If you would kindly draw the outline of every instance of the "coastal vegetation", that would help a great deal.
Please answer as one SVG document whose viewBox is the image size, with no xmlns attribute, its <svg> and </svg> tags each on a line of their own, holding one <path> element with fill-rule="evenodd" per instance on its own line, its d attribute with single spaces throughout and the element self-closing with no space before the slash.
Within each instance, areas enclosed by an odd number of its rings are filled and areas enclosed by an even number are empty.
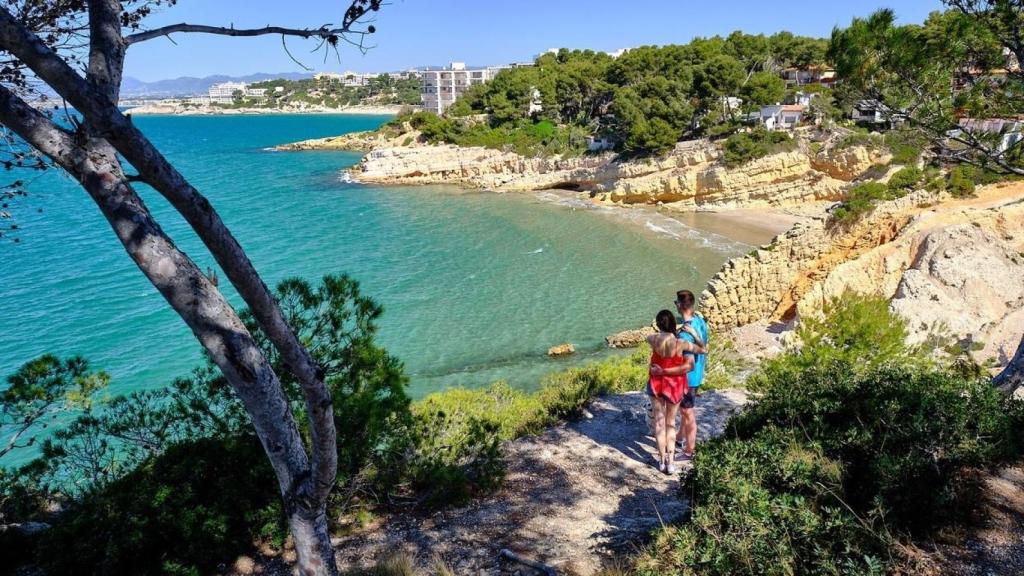
<svg viewBox="0 0 1024 576">
<path fill-rule="evenodd" d="M 787 133 L 758 129 L 753 131 L 734 134 L 725 139 L 722 145 L 724 164 L 728 167 L 736 167 L 756 159 L 775 153 L 789 151 L 795 149 L 797 145 L 797 141 Z"/>
<path fill-rule="evenodd" d="M 249 86 L 253 89 L 266 89 L 265 95 L 262 99 L 248 98 L 241 95 L 228 107 L 278 109 L 306 105 L 334 108 L 356 105 L 418 105 L 420 101 L 420 80 L 416 78 L 393 78 L 384 73 L 374 78 L 370 78 L 365 86 L 346 86 L 338 79 L 311 79 L 295 80 L 279 79 L 256 82 Z"/>
<path fill-rule="evenodd" d="M 16 469 L 5 468 L 0 476 L 0 510 L 6 523 L 48 520 L 55 524 L 32 546 L 8 532 L 0 540 L 5 557 L 38 563 L 54 574 L 200 574 L 260 545 L 281 549 L 287 536 L 281 506 L 270 481 L 272 473 L 245 422 L 241 406 L 211 366 L 202 367 L 169 388 L 99 400 L 108 378 L 80 359 L 62 361 L 48 355 L 27 364 L 9 378 L 14 390 L 4 400 L 5 409 L 23 411 L 36 408 L 41 388 L 64 412 L 51 431 L 36 426 L 27 437 L 43 445 L 38 459 Z M 328 278 L 316 289 L 294 279 L 277 287 L 296 325 L 330 371 L 327 377 L 334 399 L 339 445 L 339 482 L 330 499 L 331 517 L 346 521 L 399 502 L 426 509 L 460 502 L 498 487 L 503 475 L 502 443 L 579 414 L 594 396 L 635 390 L 642 386 L 648 354 L 645 350 L 547 376 L 537 392 L 527 393 L 497 382 L 488 389 L 451 389 L 411 403 L 404 391 L 406 381 L 396 361 L 372 343 L 378 309 L 346 278 Z M 65 510 L 54 520 L 47 510 L 56 504 Z M 289 386 L 291 401 L 302 402 L 296 387 Z M 165 542 L 178 542 L 171 551 Z M 332 521 L 332 530 L 344 529 Z"/>
<path fill-rule="evenodd" d="M 960 123 L 963 118 L 987 119 L 1014 118 L 1024 111 L 1019 97 L 1024 79 L 1019 63 L 1024 55 L 1024 44 L 1019 33 L 1023 17 L 1019 7 L 1012 3 L 981 0 L 952 0 L 946 2 L 950 10 L 933 12 L 923 24 L 897 25 L 892 10 L 880 10 L 866 18 L 855 18 L 848 27 L 835 29 L 829 45 L 828 57 L 851 90 L 870 97 L 885 106 L 894 121 L 905 122 L 928 135 L 928 139 L 944 160 L 982 166 L 995 171 L 1022 174 L 1017 144 L 1007 147 L 1001 143 L 1002 134 L 997 132 L 964 130 Z"/>
<path fill-rule="evenodd" d="M 270 293 L 207 200 L 115 109 L 117 79 L 90 68 L 88 82 L 74 74 L 49 79 L 61 58 L 50 52 L 48 66 L 27 64 L 82 112 L 82 129 L 99 137 L 81 140 L 11 93 L 0 105 L 0 120 L 85 185 L 143 271 L 196 333 L 210 361 L 167 388 L 100 400 L 110 378 L 80 358 L 39 357 L 12 374 L 2 395 L 3 457 L 18 448 L 39 446 L 40 456 L 25 466 L 0 471 L 0 509 L 5 521 L 46 520 L 54 525 L 31 544 L 4 534 L 3 556 L 34 561 L 56 574 L 197 574 L 211 571 L 240 551 L 260 545 L 283 547 L 291 528 L 299 562 L 313 573 L 335 573 L 330 537 L 339 520 L 397 505 L 421 511 L 463 501 L 498 487 L 503 475 L 502 443 L 580 414 L 595 395 L 642 389 L 648 350 L 551 375 L 531 394 L 498 382 L 485 390 L 453 389 L 411 402 L 401 364 L 374 341 L 382 310 L 347 276 L 326 276 L 319 285 L 288 279 Z M 924 544 L 972 508 L 973 473 L 1020 457 L 1021 405 L 994 390 L 978 365 L 945 365 L 926 349 L 907 346 L 907 327 L 883 299 L 846 296 L 826 308 L 823 318 L 801 317 L 794 348 L 764 363 L 748 382 L 758 399 L 721 437 L 702 446 L 681 491 L 695 504 L 689 524 L 664 527 L 634 565 L 639 574 L 881 574 L 914 567 L 910 547 Z M 637 48 L 616 59 L 592 51 L 563 51 L 538 57 L 537 66 L 504 70 L 493 82 L 475 87 L 443 118 L 424 112 L 401 115 L 385 131 L 408 123 L 428 141 L 511 149 L 523 155 L 582 154 L 590 137 L 603 136 L 628 155 L 663 154 L 685 137 L 724 136 L 738 129 L 744 112 L 785 95 L 776 68 L 824 61 L 825 42 L 781 33 L 770 37 L 738 34 L 677 46 Z M 990 77 L 968 79 L 963 91 L 948 91 L 966 70 L 996 67 L 1006 16 L 996 12 L 971 19 L 979 3 L 961 2 L 957 11 L 934 15 L 922 26 L 895 26 L 888 11 L 835 32 L 828 52 L 861 96 L 876 93 L 894 110 L 905 110 L 920 89 L 942 93 L 905 115 L 910 128 L 877 136 L 855 132 L 838 146 L 884 145 L 901 168 L 882 182 L 861 182 L 849 188 L 831 216 L 839 224 L 852 223 L 880 203 L 933 183 L 957 197 L 970 196 L 978 186 L 1022 171 L 1018 156 L 984 137 L 950 136 L 959 109 L 980 115 L 1019 114 L 1015 72 L 995 91 Z M 136 179 L 152 184 L 184 216 L 217 259 L 249 308 L 236 313 L 207 275 L 168 238 L 131 187 Z M 798 145 L 789 135 L 758 130 L 731 134 L 722 142 L 724 163 L 734 167 Z M 2 47 L 28 60 L 39 56 L 25 27 L 4 10 L 0 23 L 18 39 Z M 48 136 L 99 161 L 100 170 L 71 160 L 35 132 L 40 125 Z M 941 175 L 936 165 L 918 166 L 926 147 L 940 148 L 944 162 L 966 162 Z M 137 26 L 144 13 L 128 11 L 107 21 Z M 947 41 L 951 34 L 977 39 L 978 51 Z M 168 279 L 157 264 L 168 258 L 182 277 Z M 821 96 L 835 111 L 851 92 Z M 26 87 L 24 66 L 5 79 Z M 118 152 L 141 174 L 126 176 Z M 152 242 L 140 249 L 128 227 Z M 349 25 L 376 5 L 363 3 Z M 113 198 L 127 199 L 126 208 L 111 209 Z"/>
<path fill-rule="evenodd" d="M 685 45 L 645 46 L 633 49 L 617 58 L 589 50 L 563 50 L 538 56 L 534 66 L 504 70 L 488 83 L 471 87 L 446 113 L 443 125 L 459 125 L 469 118 L 485 115 L 487 125 L 515 142 L 519 133 L 536 130 L 535 125 L 548 123 L 572 134 L 574 129 L 581 135 L 579 139 L 568 138 L 569 149 L 586 150 L 585 136 L 605 137 L 630 154 L 656 154 L 666 152 L 682 139 L 731 131 L 738 127 L 744 113 L 782 100 L 787 90 L 777 71 L 788 66 L 805 66 L 825 63 L 826 40 L 795 36 L 785 31 L 768 37 L 737 32 L 725 37 L 698 38 Z M 431 132 L 430 141 L 465 142 L 457 127 Z M 743 96 L 742 106 L 729 105 L 728 97 Z"/>
<path fill-rule="evenodd" d="M 747 384 L 760 395 L 750 408 L 732 419 L 726 434 L 703 445 L 695 458 L 694 473 L 685 479 L 680 491 L 695 503 L 690 522 L 660 530 L 650 548 L 637 559 L 638 574 L 886 574 L 914 568 L 913 545 L 927 546 L 937 530 L 963 519 L 975 500 L 975 471 L 1019 457 L 1021 447 L 1018 431 L 1024 415 L 1020 404 L 995 391 L 987 379 L 938 364 L 920 349 L 907 347 L 905 321 L 893 315 L 884 299 L 846 297 L 829 308 L 827 316 L 802 322 L 798 332 L 800 347 L 766 362 Z"/>
<path fill-rule="evenodd" d="M 557 125 L 547 120 L 532 121 L 521 120 L 496 126 L 480 121 L 461 121 L 424 111 L 400 113 L 387 123 L 383 129 L 401 131 L 407 122 L 411 128 L 419 131 L 427 143 L 447 143 L 462 146 L 479 146 L 496 149 L 509 150 L 528 157 L 559 154 L 567 156 L 577 156 L 586 151 L 586 131 L 579 127 Z"/>
<path fill-rule="evenodd" d="M 230 27 L 180 24 L 145 30 L 146 21 L 155 7 L 174 5 L 174 1 L 103 1 L 46 6 L 19 0 L 0 8 L 0 48 L 10 56 L 0 75 L 0 122 L 4 125 L 5 167 L 35 170 L 60 169 L 72 177 L 100 210 L 128 257 L 193 333 L 233 394 L 232 398 L 259 439 L 274 476 L 295 547 L 299 569 L 310 576 L 332 576 L 339 573 L 329 539 L 325 509 L 338 472 L 339 451 L 331 391 L 324 379 L 324 371 L 285 319 L 285 313 L 216 209 L 133 123 L 118 106 L 126 51 L 132 46 L 173 33 L 201 32 L 226 36 L 276 34 L 286 37 L 315 38 L 326 51 L 357 34 L 361 39 L 376 29 L 364 21 L 380 10 L 381 0 L 352 0 L 337 24 L 312 29 L 266 28 L 243 31 Z M 258 326 L 263 348 L 212 279 L 170 238 L 134 187 L 141 181 L 162 196 L 199 238 L 251 312 L 250 323 Z M 29 102 L 47 101 L 55 95 L 68 105 L 37 107 Z M 91 456 L 94 445 L 86 438 L 80 446 Z M 290 403 L 289 394 L 298 391 L 303 401 Z M 8 188 L 19 189 L 22 179 L 14 179 Z M 89 471 L 104 474 L 102 467 Z"/>
</svg>

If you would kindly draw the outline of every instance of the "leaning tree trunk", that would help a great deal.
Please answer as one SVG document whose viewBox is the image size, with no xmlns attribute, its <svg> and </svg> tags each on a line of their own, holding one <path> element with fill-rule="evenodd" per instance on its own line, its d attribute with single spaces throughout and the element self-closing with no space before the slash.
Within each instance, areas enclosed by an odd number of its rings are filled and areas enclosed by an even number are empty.
<svg viewBox="0 0 1024 576">
<path fill-rule="evenodd" d="M 993 385 L 1004 392 L 1011 393 L 1024 386 L 1024 337 L 1023 335 L 1014 356 L 1002 372 L 993 379 Z"/>
<path fill-rule="evenodd" d="M 89 0 L 88 5 L 89 27 L 89 57 L 86 79 L 5 9 L 0 7 L 0 47 L 16 57 L 84 115 L 83 129 L 71 135 L 0 86 L 0 121 L 76 177 L 100 207 L 134 261 L 192 329 L 244 403 L 277 476 L 297 551 L 299 567 L 304 575 L 337 575 L 326 522 L 326 501 L 335 480 L 337 460 L 336 438 L 331 401 L 321 368 L 298 339 L 244 251 L 210 204 L 156 149 L 117 107 L 126 44 L 121 31 L 122 6 L 118 0 Z M 126 178 L 116 152 L 120 153 L 139 170 L 139 178 L 153 186 L 182 214 L 210 250 L 300 384 L 310 422 L 311 457 L 306 451 L 276 374 L 228 304 L 195 264 L 164 235 Z"/>
<path fill-rule="evenodd" d="M 89 137 L 84 131 L 71 134 L 65 132 L 4 87 L 0 87 L 0 122 L 52 159 L 79 182 L 98 206 L 128 254 L 147 278 L 190 328 L 238 395 L 250 416 L 255 430 L 275 472 L 293 533 L 300 567 L 304 575 L 332 576 L 337 574 L 323 507 L 311 479 L 310 465 L 302 439 L 277 375 L 229 303 L 193 261 L 177 247 L 156 222 L 125 176 L 114 149 L 103 139 Z"/>
<path fill-rule="evenodd" d="M 121 32 L 119 16 L 122 9 L 119 0 L 93 0 L 89 2 L 90 54 L 87 78 L 83 79 L 37 37 L 25 29 L 5 10 L 0 10 L 0 44 L 20 58 L 85 117 L 94 135 L 106 138 L 139 172 L 140 178 L 164 196 L 187 221 L 217 261 L 300 384 L 310 425 L 312 494 L 323 510 L 336 477 L 337 463 L 337 440 L 331 395 L 324 382 L 322 369 L 301 343 L 286 320 L 278 304 L 244 251 L 208 200 L 183 177 L 117 107 L 126 44 Z"/>
</svg>

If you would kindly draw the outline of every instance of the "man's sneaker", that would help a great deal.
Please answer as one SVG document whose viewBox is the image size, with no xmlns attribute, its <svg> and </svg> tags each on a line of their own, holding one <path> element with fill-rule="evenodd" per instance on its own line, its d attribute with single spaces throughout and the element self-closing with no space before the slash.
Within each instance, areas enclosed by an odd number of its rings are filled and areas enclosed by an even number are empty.
<svg viewBox="0 0 1024 576">
<path fill-rule="evenodd" d="M 680 451 L 676 453 L 674 460 L 680 462 L 687 462 L 693 459 L 693 453 L 687 453 L 684 451 Z"/>
</svg>

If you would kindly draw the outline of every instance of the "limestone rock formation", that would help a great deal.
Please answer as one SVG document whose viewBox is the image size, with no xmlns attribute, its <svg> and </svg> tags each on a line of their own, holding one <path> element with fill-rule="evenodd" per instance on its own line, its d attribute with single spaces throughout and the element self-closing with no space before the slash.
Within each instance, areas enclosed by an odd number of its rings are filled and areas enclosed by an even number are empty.
<svg viewBox="0 0 1024 576">
<path fill-rule="evenodd" d="M 810 158 L 810 163 L 814 169 L 825 173 L 833 178 L 845 181 L 850 181 L 858 177 L 873 165 L 886 165 L 892 160 L 892 155 L 885 151 L 864 146 L 851 146 L 838 149 L 830 148 L 822 151 Z"/>
<path fill-rule="evenodd" d="M 653 326 L 646 326 L 639 329 L 627 330 L 608 336 L 604 339 L 608 347 L 619 349 L 630 348 L 636 347 L 645 341 L 647 337 L 657 332 Z"/>
<path fill-rule="evenodd" d="M 903 273 L 892 301 L 892 309 L 909 320 L 913 339 L 919 341 L 927 335 L 929 321 L 940 323 L 944 331 L 963 339 L 975 339 L 983 333 L 998 331 L 1001 323 L 1012 320 L 1015 312 L 1024 308 L 1024 257 L 992 232 L 970 224 L 959 224 L 927 232 L 917 247 L 917 256 L 911 266 Z M 1024 318 L 1016 318 L 1011 329 L 1024 330 Z"/>
<path fill-rule="evenodd" d="M 284 151 L 328 150 L 368 152 L 378 148 L 396 147 L 400 146 L 411 147 L 419 146 L 419 132 L 413 131 L 392 135 L 384 131 L 365 131 L 349 133 L 337 136 L 313 139 L 275 146 L 273 150 Z"/>
<path fill-rule="evenodd" d="M 935 332 L 974 343 L 977 360 L 994 359 L 997 365 L 1004 365 L 1014 356 L 1024 322 L 1024 187 L 1017 183 L 980 189 L 978 198 L 961 200 L 938 198 L 923 190 L 883 204 L 851 226 L 842 228 L 829 227 L 826 216 L 804 222 L 748 255 L 730 261 L 715 275 L 702 295 L 701 307 L 713 328 L 720 330 L 737 328 L 758 322 L 787 321 L 820 313 L 824 303 L 849 291 L 889 298 L 892 310 L 907 319 L 911 342 L 922 342 Z"/>
<path fill-rule="evenodd" d="M 726 168 L 720 164 L 718 150 L 706 141 L 683 142 L 664 157 L 622 161 L 610 153 L 573 158 L 527 158 L 511 152 L 475 147 L 444 145 L 374 148 L 353 172 L 357 181 L 386 184 L 417 184 L 446 183 L 500 191 L 521 191 L 562 188 L 589 192 L 596 201 L 624 204 L 649 204 L 662 203 L 679 210 L 744 208 L 794 205 L 810 201 L 840 199 L 846 183 L 814 169 L 805 152 L 795 151 L 771 155 L 736 168 Z"/>
<path fill-rule="evenodd" d="M 569 343 L 564 343 L 559 345 L 554 346 L 548 349 L 547 355 L 551 357 L 557 357 L 570 355 L 575 352 L 575 348 L 573 344 Z"/>
</svg>

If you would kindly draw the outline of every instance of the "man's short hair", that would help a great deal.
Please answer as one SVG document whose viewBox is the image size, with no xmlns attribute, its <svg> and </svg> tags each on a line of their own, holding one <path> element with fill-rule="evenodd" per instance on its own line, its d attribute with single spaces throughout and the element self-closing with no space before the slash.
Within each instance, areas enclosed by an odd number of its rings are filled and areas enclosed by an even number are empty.
<svg viewBox="0 0 1024 576">
<path fill-rule="evenodd" d="M 692 309 L 695 307 L 696 299 L 693 293 L 688 290 L 679 290 L 676 294 L 676 302 L 684 309 Z"/>
</svg>

